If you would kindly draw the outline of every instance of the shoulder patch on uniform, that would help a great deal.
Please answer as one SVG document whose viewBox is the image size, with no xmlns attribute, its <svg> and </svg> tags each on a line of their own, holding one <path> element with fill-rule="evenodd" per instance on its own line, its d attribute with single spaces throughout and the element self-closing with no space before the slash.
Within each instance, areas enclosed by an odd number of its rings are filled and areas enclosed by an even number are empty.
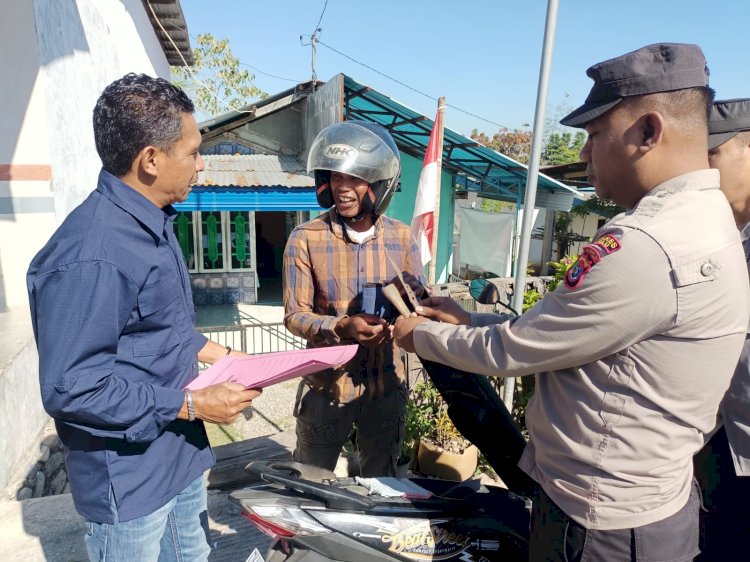
<svg viewBox="0 0 750 562">
<path fill-rule="evenodd" d="M 592 243 L 584 247 L 579 255 L 577 260 L 566 272 L 564 281 L 566 286 L 570 289 L 575 289 L 580 286 L 583 280 L 593 266 L 597 264 L 604 257 L 618 250 L 623 246 L 614 234 L 605 234 Z"/>
<path fill-rule="evenodd" d="M 610 234 L 605 234 L 591 244 L 602 250 L 607 254 L 613 253 L 621 248 L 621 243 L 614 235 Z"/>
</svg>

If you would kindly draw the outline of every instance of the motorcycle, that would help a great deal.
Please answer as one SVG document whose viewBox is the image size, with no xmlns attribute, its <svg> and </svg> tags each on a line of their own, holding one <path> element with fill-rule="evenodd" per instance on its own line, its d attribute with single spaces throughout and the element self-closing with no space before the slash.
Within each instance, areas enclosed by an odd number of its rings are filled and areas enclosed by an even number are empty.
<svg viewBox="0 0 750 562">
<path fill-rule="evenodd" d="M 368 495 L 368 489 L 352 478 L 340 478 L 330 471 L 290 461 L 253 461 L 245 469 L 263 483 L 231 492 L 230 499 L 239 505 L 243 515 L 259 529 L 274 539 L 265 557 L 266 562 L 379 561 L 408 560 L 527 561 L 531 496 L 536 484 L 516 466 L 526 443 L 518 427 L 487 378 L 423 360 L 423 367 L 448 406 L 448 414 L 458 430 L 482 451 L 488 463 L 509 488 L 487 485 L 472 479 L 463 482 L 411 477 L 411 482 L 432 494 L 428 499 Z M 473 285 L 471 293 L 479 301 L 488 302 L 486 285 Z"/>
</svg>

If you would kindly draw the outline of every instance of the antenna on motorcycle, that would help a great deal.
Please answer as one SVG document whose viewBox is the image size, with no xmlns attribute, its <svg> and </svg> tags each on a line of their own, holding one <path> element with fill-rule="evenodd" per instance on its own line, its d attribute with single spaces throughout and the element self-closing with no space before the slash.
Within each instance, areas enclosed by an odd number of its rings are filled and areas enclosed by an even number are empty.
<svg viewBox="0 0 750 562">
<path fill-rule="evenodd" d="M 501 301 L 499 290 L 496 285 L 483 278 L 478 278 L 470 281 L 469 286 L 469 293 L 473 299 L 482 304 L 498 304 L 511 312 L 517 316 L 519 315 L 514 309 L 507 304 Z"/>
</svg>

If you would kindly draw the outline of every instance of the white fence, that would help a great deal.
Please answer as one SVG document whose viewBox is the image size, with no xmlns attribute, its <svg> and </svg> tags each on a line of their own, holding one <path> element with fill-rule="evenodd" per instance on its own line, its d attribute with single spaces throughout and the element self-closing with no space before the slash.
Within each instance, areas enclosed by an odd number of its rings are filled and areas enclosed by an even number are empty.
<svg viewBox="0 0 750 562">
<path fill-rule="evenodd" d="M 240 350 L 252 355 L 257 354 L 306 348 L 306 342 L 303 338 L 294 335 L 286 329 L 283 323 L 272 323 L 268 324 L 246 324 L 222 326 L 202 327 L 197 329 L 212 340 L 225 346 L 229 346 L 233 349 Z"/>
</svg>

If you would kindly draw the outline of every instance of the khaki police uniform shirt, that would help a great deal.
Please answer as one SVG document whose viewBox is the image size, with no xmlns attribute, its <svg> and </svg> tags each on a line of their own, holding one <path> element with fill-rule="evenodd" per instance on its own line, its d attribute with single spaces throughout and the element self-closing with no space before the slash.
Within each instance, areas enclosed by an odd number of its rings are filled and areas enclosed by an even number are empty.
<svg viewBox="0 0 750 562">
<path fill-rule="evenodd" d="M 419 325 L 413 333 L 417 353 L 424 358 L 490 376 L 519 376 L 537 373 L 535 394 L 528 406 L 526 421 L 531 439 L 519 465 L 539 482 L 555 503 L 576 522 L 591 529 L 620 529 L 640 526 L 666 518 L 684 506 L 691 490 L 693 454 L 704 444 L 704 435 L 714 429 L 719 403 L 728 386 L 744 341 L 750 313 L 747 270 L 738 233 L 715 170 L 702 170 L 671 179 L 644 196 L 635 209 L 614 218 L 600 230 L 596 253 L 582 269 L 569 271 L 568 279 L 522 316 L 497 325 L 497 315 L 472 314 L 472 327 L 429 322 Z"/>
<path fill-rule="evenodd" d="M 750 477 L 750 327 L 749 325 L 742 352 L 729 388 L 721 404 L 721 420 L 724 425 L 735 469 L 737 476 Z M 750 225 L 746 225 L 742 232 L 743 246 L 747 263 L 750 271 Z"/>
</svg>

